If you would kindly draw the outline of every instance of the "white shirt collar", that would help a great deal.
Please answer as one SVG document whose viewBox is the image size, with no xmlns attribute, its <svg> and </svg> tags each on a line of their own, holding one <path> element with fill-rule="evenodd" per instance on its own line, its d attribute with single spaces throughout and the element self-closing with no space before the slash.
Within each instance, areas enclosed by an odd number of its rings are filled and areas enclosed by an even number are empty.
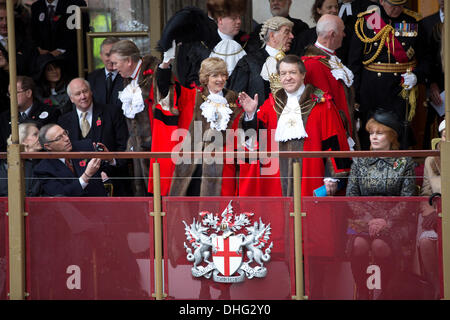
<svg viewBox="0 0 450 320">
<path fill-rule="evenodd" d="M 140 68 L 142 64 L 142 60 L 140 59 L 134 71 L 131 76 L 132 79 L 134 80 L 138 80 L 138 79 Z"/>
<path fill-rule="evenodd" d="M 297 98 L 295 99 L 299 100 L 305 89 L 305 85 L 303 84 L 297 91 L 291 94 L 285 91 L 288 97 L 288 99 L 291 98 Z"/>
<path fill-rule="evenodd" d="M 88 117 L 92 115 L 93 108 L 93 104 L 90 104 L 92 105 L 88 108 L 87 112 L 87 116 L 85 117 Z M 81 111 L 77 108 L 76 107 L 76 111 L 78 115 L 78 118 L 81 119 L 82 115 L 82 111 Z"/>
<path fill-rule="evenodd" d="M 218 28 L 217 31 L 219 35 L 222 40 L 233 40 L 234 38 L 235 37 L 222 33 Z"/>
<path fill-rule="evenodd" d="M 51 3 L 50 4 L 47 0 L 45 1 L 47 8 L 49 5 L 53 5 L 56 11 L 57 3 L 58 5 L 58 0 L 56 0 Z"/>
<path fill-rule="evenodd" d="M 25 111 L 19 113 L 24 113 L 28 116 L 31 110 L 33 105 L 30 106 L 30 107 L 25 110 Z"/>
<path fill-rule="evenodd" d="M 335 51 L 328 48 L 324 46 L 317 41 L 315 42 L 315 46 L 323 50 L 327 53 L 329 54 L 332 53 L 330 54 L 335 54 Z"/>
<path fill-rule="evenodd" d="M 440 12 L 440 19 L 443 24 L 444 22 L 444 17 L 445 17 L 444 13 L 440 8 L 439 14 Z"/>
<path fill-rule="evenodd" d="M 281 51 L 279 50 L 274 48 L 268 45 L 267 46 L 266 44 L 265 49 L 270 56 L 274 57 Z"/>
</svg>

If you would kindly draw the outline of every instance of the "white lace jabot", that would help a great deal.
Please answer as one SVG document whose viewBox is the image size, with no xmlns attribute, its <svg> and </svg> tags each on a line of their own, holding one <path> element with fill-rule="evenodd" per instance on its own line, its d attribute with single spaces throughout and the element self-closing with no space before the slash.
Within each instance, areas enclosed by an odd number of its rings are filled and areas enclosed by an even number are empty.
<svg viewBox="0 0 450 320">
<path fill-rule="evenodd" d="M 222 91 L 218 94 L 210 93 L 204 102 L 199 106 L 202 111 L 202 116 L 206 118 L 207 122 L 210 123 L 210 128 L 219 131 L 226 131 L 230 117 L 233 112 L 230 108 L 227 100 L 223 96 Z"/>
<path fill-rule="evenodd" d="M 119 98 L 122 103 L 122 109 L 125 116 L 130 119 L 134 119 L 136 114 L 143 111 L 145 108 L 145 104 L 142 96 L 142 92 L 140 87 L 136 84 L 130 83 L 124 90 L 119 93 Z"/>
</svg>

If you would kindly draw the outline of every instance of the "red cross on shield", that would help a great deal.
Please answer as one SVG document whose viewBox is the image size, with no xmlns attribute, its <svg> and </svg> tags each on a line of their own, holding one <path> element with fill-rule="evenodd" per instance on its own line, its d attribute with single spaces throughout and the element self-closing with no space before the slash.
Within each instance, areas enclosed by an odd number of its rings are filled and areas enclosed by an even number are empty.
<svg viewBox="0 0 450 320">
<path fill-rule="evenodd" d="M 217 251 L 214 253 L 213 251 L 213 261 L 215 265 L 221 274 L 225 276 L 231 276 L 238 270 L 241 265 L 243 259 L 242 254 L 237 253 L 241 243 L 241 239 L 236 236 L 231 236 L 226 238 L 225 240 L 223 236 L 219 236 L 214 239 L 214 246 Z"/>
</svg>

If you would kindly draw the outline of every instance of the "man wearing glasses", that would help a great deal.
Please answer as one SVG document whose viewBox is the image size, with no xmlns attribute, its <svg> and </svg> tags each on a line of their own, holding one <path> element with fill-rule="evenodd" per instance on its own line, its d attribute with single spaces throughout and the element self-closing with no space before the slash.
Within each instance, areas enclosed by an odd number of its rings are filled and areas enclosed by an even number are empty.
<svg viewBox="0 0 450 320">
<path fill-rule="evenodd" d="M 43 196 L 57 196 L 70 197 L 95 196 L 99 197 L 107 195 L 100 176 L 101 159 L 96 158 L 88 159 L 44 159 L 35 167 L 34 172 L 35 176 L 41 180 L 43 191 Z M 94 151 L 94 148 L 90 141 L 77 141 L 71 142 L 68 131 L 55 124 L 49 124 L 42 127 L 39 134 L 39 140 L 44 149 L 49 152 Z"/>
<path fill-rule="evenodd" d="M 32 122 L 36 123 L 40 127 L 46 124 L 56 122 L 60 114 L 59 111 L 56 111 L 43 104 L 39 103 L 34 97 L 35 84 L 31 77 L 24 76 L 17 76 L 17 93 L 18 117 L 19 123 Z M 0 114 L 0 152 L 6 152 L 6 142 L 11 132 L 11 116 L 10 109 Z M 10 93 L 10 88 L 8 88 L 8 89 Z"/>
</svg>

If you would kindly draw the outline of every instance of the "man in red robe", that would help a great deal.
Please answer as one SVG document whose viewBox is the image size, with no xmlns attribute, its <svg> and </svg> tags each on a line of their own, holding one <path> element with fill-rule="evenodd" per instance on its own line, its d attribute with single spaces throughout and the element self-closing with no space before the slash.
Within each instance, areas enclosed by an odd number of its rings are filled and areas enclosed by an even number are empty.
<svg viewBox="0 0 450 320">
<path fill-rule="evenodd" d="M 245 93 L 240 94 L 240 103 L 247 112 L 238 119 L 235 127 L 250 128 L 255 129 L 258 134 L 258 144 L 250 142 L 251 138 L 247 139 L 244 144 L 247 149 L 251 146 L 259 147 L 260 152 L 265 144 L 268 151 L 349 151 L 345 128 L 330 95 L 310 85 L 305 85 L 304 80 L 306 73 L 305 66 L 299 57 L 289 54 L 278 63 L 277 68 L 281 89 L 274 91 L 256 113 L 258 97 L 251 98 Z M 349 159 L 335 158 L 306 158 L 302 159 L 282 158 L 268 161 L 258 160 L 248 163 L 242 163 L 234 167 L 237 178 L 234 184 L 224 182 L 229 180 L 233 172 L 233 168 L 230 164 L 223 173 L 229 175 L 223 179 L 222 195 L 257 196 L 293 196 L 293 162 L 300 162 L 302 170 L 302 196 L 312 196 L 314 190 L 325 185 L 328 195 L 334 195 L 338 190 L 338 179 L 346 176 L 349 172 L 351 163 Z M 267 129 L 268 142 L 265 143 L 261 129 Z M 253 111 L 253 118 L 248 116 Z M 236 147 L 242 150 L 241 146 Z"/>
<path fill-rule="evenodd" d="M 349 70 L 335 54 L 336 50 L 340 48 L 345 34 L 344 32 L 345 26 L 341 18 L 337 16 L 327 14 L 322 16 L 316 25 L 318 36 L 316 43 L 308 47 L 302 59 L 305 65 L 307 72 L 305 79 L 305 84 L 310 84 L 330 94 L 342 118 L 348 133 L 350 149 L 354 147 L 358 148 L 358 141 L 355 128 L 354 113 L 354 91 L 352 86 L 354 76 L 351 70 Z"/>
</svg>

